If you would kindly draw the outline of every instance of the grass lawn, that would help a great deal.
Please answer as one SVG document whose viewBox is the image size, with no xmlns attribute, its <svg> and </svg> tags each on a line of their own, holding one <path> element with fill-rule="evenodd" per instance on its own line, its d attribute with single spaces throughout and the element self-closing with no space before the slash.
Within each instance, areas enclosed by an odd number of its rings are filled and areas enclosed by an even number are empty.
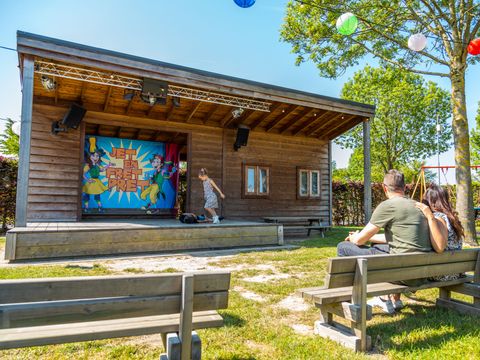
<svg viewBox="0 0 480 360">
<path fill-rule="evenodd" d="M 377 313 L 368 324 L 368 332 L 377 347 L 374 354 L 357 354 L 331 341 L 312 335 L 313 322 L 318 318 L 318 310 L 311 306 L 305 310 L 297 311 L 294 306 L 281 306 L 286 300 L 295 301 L 291 296 L 298 288 L 322 285 L 328 257 L 335 256 L 335 245 L 348 234 L 349 228 L 337 228 L 328 233 L 327 239 L 313 237 L 295 249 L 242 253 L 210 263 L 218 267 L 235 267 L 239 269 L 233 272 L 229 308 L 221 312 L 225 320 L 225 327 L 199 331 L 203 343 L 202 347 L 205 359 L 348 359 L 368 359 L 372 358 L 391 359 L 480 359 L 480 328 L 478 319 L 433 307 L 438 290 L 429 290 L 417 292 L 414 299 L 407 299 L 409 305 L 395 316 L 388 316 Z M 157 359 L 163 350 L 159 336 L 149 336 L 12 350 L 0 352 L 1 359 Z M 36 276 L 63 276 L 104 274 L 110 271 L 99 260 L 98 265 L 90 268 L 66 266 L 39 266 L 17 267 L 7 270 L 0 268 L 0 278 L 14 278 Z M 139 269 L 129 271 L 139 273 Z"/>
</svg>

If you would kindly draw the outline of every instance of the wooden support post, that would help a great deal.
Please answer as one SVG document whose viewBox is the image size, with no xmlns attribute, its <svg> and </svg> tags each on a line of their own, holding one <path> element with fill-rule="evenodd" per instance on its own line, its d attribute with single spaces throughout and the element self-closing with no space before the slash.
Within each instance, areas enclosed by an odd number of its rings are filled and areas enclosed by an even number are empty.
<svg viewBox="0 0 480 360">
<path fill-rule="evenodd" d="M 371 216 L 372 210 L 372 204 L 371 181 L 371 164 L 370 141 L 370 120 L 366 119 L 363 123 L 363 140 L 364 162 L 364 202 L 365 222 L 366 225 L 369 221 Z"/>
<path fill-rule="evenodd" d="M 15 227 L 25 227 L 27 223 L 28 188 L 29 178 L 32 119 L 33 93 L 34 75 L 34 58 L 26 54 L 23 60 L 22 85 L 22 99 L 21 126 L 18 173 L 16 199 L 16 204 Z"/>
<path fill-rule="evenodd" d="M 181 360 L 191 360 L 192 340 L 192 326 L 193 304 L 193 298 L 194 276 L 193 274 L 185 274 L 182 278 L 182 299 L 180 313 L 180 321 L 179 334 L 181 345 Z"/>
<path fill-rule="evenodd" d="M 357 350 L 363 351 L 367 351 L 367 338 L 366 329 L 367 313 L 366 309 L 367 305 L 367 259 L 358 259 L 357 262 L 354 280 L 352 295 L 352 304 L 358 307 L 359 311 L 359 321 L 352 324 L 352 329 L 356 336 L 360 338 L 360 348 Z"/>
<path fill-rule="evenodd" d="M 476 264 L 475 268 L 473 281 L 474 283 L 479 285 L 480 287 L 480 252 L 479 250 L 477 257 Z M 478 308 L 480 308 L 480 297 L 475 297 L 474 295 L 473 300 L 473 305 Z"/>
<path fill-rule="evenodd" d="M 333 179 L 332 158 L 332 141 L 329 141 L 328 148 L 328 153 L 329 173 L 329 225 L 333 227 L 333 219 L 332 215 L 333 211 L 333 199 L 332 201 L 333 192 L 332 183 Z M 324 231 L 322 231 L 322 239 L 324 236 Z"/>
</svg>

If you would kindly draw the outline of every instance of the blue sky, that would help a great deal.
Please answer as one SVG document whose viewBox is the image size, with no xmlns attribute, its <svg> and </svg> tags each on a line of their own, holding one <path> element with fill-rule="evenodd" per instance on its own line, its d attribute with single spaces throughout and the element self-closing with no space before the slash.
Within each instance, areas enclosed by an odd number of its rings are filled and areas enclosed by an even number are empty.
<svg viewBox="0 0 480 360">
<path fill-rule="evenodd" d="M 366 61 L 359 66 L 349 69 L 343 77 L 336 80 L 321 78 L 312 62 L 298 67 L 294 65 L 295 55 L 290 53 L 290 45 L 279 41 L 279 31 L 284 15 L 286 0 L 260 0 L 251 8 L 243 9 L 236 6 L 232 0 L 161 0 L 153 1 L 101 0 L 64 1 L 52 0 L 35 1 L 0 0 L 0 45 L 16 48 L 16 31 L 21 30 L 178 64 L 272 84 L 338 97 L 343 84 L 357 71 L 365 65 Z M 18 60 L 15 52 L 0 49 L 0 77 L 2 85 L 0 100 L 0 118 L 10 117 L 16 120 L 20 118 L 21 93 L 17 66 Z M 467 95 L 469 120 L 472 128 L 480 94 L 478 86 L 474 81 L 480 79 L 480 65 L 469 68 L 467 76 Z M 346 166 L 350 153 L 335 146 L 333 158 L 340 167 Z M 454 164 L 453 150 L 441 155 L 442 164 Z M 446 89 L 450 88 L 450 81 L 437 78 L 430 78 Z M 433 158 L 428 164 L 437 164 Z"/>
</svg>

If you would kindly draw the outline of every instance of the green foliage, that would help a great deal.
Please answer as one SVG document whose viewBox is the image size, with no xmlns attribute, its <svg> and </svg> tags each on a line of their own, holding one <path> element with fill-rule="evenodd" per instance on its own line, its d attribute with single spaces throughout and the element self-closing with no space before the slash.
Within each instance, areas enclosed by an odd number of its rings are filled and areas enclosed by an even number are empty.
<svg viewBox="0 0 480 360">
<path fill-rule="evenodd" d="M 0 153 L 7 155 L 12 155 L 18 157 L 19 151 L 19 136 L 12 131 L 12 126 L 14 122 L 13 120 L 8 118 L 7 123 L 5 127 L 5 132 L 2 134 L 0 134 Z"/>
<path fill-rule="evenodd" d="M 480 102 L 479 100 L 476 121 L 476 128 L 472 129 L 471 132 L 470 140 L 471 144 L 471 154 L 472 164 L 479 165 L 480 165 Z"/>
<path fill-rule="evenodd" d="M 445 152 L 451 145 L 451 128 L 448 123 L 449 114 L 451 107 L 448 93 L 431 82 L 425 82 L 421 76 L 389 67 L 385 68 L 373 68 L 368 66 L 357 72 L 344 86 L 342 90 L 342 98 L 376 105 L 376 112 L 371 124 L 371 152 L 372 164 L 378 165 L 384 173 L 391 169 L 403 167 L 417 159 L 421 161 L 437 153 L 436 134 L 436 116 L 443 130 L 440 134 L 440 151 Z M 356 149 L 362 147 L 363 135 L 361 127 L 356 127 L 344 135 L 338 138 L 337 142 L 343 147 Z"/>
<path fill-rule="evenodd" d="M 0 223 L 1 227 L 0 231 L 5 231 L 9 225 L 13 225 L 15 214 L 16 192 L 16 185 L 18 165 L 17 160 L 7 158 L 0 156 Z"/>
<path fill-rule="evenodd" d="M 290 1 L 287 6 L 286 14 L 280 34 L 282 40 L 291 44 L 293 53 L 297 54 L 296 65 L 309 60 L 313 61 L 317 66 L 321 76 L 336 78 L 342 75 L 348 67 L 358 65 L 361 59 L 373 54 L 383 65 L 391 64 L 397 67 L 440 76 L 449 77 L 449 71 L 433 72 L 428 70 L 428 65 L 435 64 L 448 67 L 457 59 L 454 57 L 461 55 L 466 63 L 472 64 L 480 62 L 480 57 L 469 56 L 465 58 L 463 49 L 457 45 L 455 40 L 473 39 L 479 32 L 478 21 L 472 21 L 480 12 L 478 8 L 462 1 L 460 5 L 454 4 L 454 8 L 459 6 L 459 10 L 452 13 L 449 2 L 439 1 L 361 0 L 340 1 L 334 0 L 306 0 L 304 1 Z M 335 24 L 337 18 L 345 12 L 352 12 L 359 20 L 359 28 L 352 36 L 345 36 L 338 33 Z M 427 36 L 430 44 L 424 51 L 418 52 L 411 51 L 407 45 L 409 36 L 419 32 Z M 465 7 L 471 7 L 475 10 L 465 12 Z M 457 28 L 452 29 L 453 23 Z"/>
</svg>

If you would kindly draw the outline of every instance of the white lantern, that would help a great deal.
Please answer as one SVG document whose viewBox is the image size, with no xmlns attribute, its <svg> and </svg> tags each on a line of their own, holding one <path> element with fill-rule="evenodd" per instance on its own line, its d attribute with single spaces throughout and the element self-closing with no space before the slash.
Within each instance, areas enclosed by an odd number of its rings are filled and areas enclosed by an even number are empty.
<svg viewBox="0 0 480 360">
<path fill-rule="evenodd" d="M 408 40 L 408 46 L 411 50 L 416 51 L 420 51 L 424 50 L 427 44 L 427 38 L 422 33 L 418 33 L 410 36 Z"/>
<path fill-rule="evenodd" d="M 19 136 L 20 136 L 21 123 L 19 121 L 12 123 L 12 129 L 13 133 L 14 133 Z"/>
</svg>

